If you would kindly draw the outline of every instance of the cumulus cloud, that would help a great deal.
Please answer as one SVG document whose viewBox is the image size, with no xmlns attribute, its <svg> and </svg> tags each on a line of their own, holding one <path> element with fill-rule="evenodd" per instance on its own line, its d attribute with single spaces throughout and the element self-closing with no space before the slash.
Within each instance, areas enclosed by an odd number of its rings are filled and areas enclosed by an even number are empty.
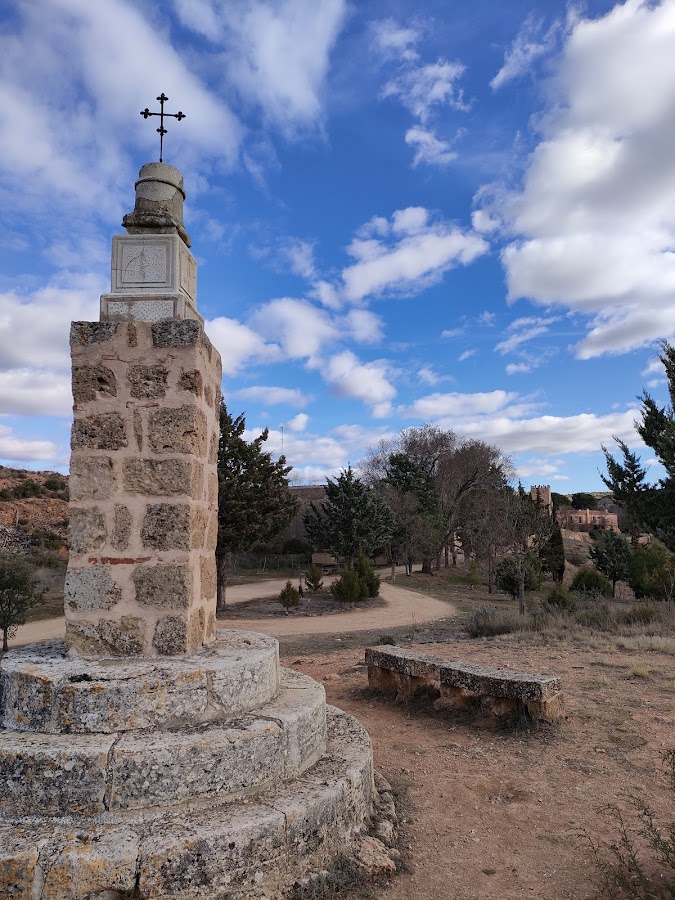
<svg viewBox="0 0 675 900">
<path fill-rule="evenodd" d="M 409 66 L 405 68 L 385 85 L 382 92 L 384 97 L 395 97 L 423 124 L 428 122 L 432 112 L 440 106 L 446 106 L 459 110 L 467 110 L 462 91 L 457 83 L 466 68 L 460 61 L 448 61 L 440 57 L 435 63 Z"/>
<path fill-rule="evenodd" d="M 386 417 L 391 412 L 391 402 L 397 391 L 388 379 L 388 367 L 385 361 L 379 360 L 363 363 L 349 350 L 331 356 L 321 368 L 321 373 L 323 377 L 337 395 L 359 399 L 371 407 L 373 414 L 376 418 Z"/>
<path fill-rule="evenodd" d="M 327 313 L 305 300 L 293 298 L 281 298 L 270 301 L 259 308 L 251 318 L 251 323 L 264 338 L 274 341 L 281 345 L 286 356 L 290 358 L 314 357 L 321 349 L 324 344 L 336 340 L 339 334 L 336 324 Z"/>
<path fill-rule="evenodd" d="M 466 393 L 453 392 L 445 393 L 435 393 L 419 398 L 404 412 L 411 417 L 426 420 L 437 419 L 441 417 L 456 416 L 487 415 L 502 410 L 518 398 L 517 394 L 500 390 L 495 390 L 490 392 Z"/>
<path fill-rule="evenodd" d="M 546 415 L 532 418 L 512 418 L 505 416 L 494 416 L 454 421 L 454 429 L 463 434 L 496 445 L 506 453 L 529 452 L 555 456 L 564 453 L 597 452 L 601 444 L 612 445 L 613 435 L 625 441 L 630 447 L 639 447 L 641 443 L 634 427 L 634 421 L 638 415 L 638 409 L 632 409 L 626 412 L 602 415 L 587 413 L 564 417 Z"/>
<path fill-rule="evenodd" d="M 670 151 L 675 139 L 675 5 L 671 2 L 651 3 L 644 0 L 627 0 L 600 18 L 573 23 L 554 78 L 549 85 L 550 106 L 538 120 L 541 138 L 528 160 L 522 189 L 514 193 L 498 188 L 490 201 L 479 191 L 479 205 L 490 218 L 499 219 L 512 239 L 502 254 L 511 302 L 523 296 L 543 305 L 559 304 L 590 316 L 590 330 L 575 350 L 580 359 L 623 352 L 675 334 L 675 158 Z M 629 59 L 642 60 L 640 67 L 626 66 Z"/>
<path fill-rule="evenodd" d="M 290 238 L 282 243 L 281 252 L 283 257 L 290 267 L 291 271 L 295 274 L 303 278 L 310 280 L 314 279 L 316 275 L 316 267 L 314 259 L 314 247 L 311 242 L 297 238 Z"/>
<path fill-rule="evenodd" d="M 371 23 L 372 42 L 376 50 L 380 52 L 385 58 L 398 60 L 402 59 L 411 62 L 418 58 L 416 47 L 422 36 L 420 30 L 415 26 L 402 26 L 393 19 L 389 18 L 384 20 L 379 20 Z"/>
<path fill-rule="evenodd" d="M 354 309 L 349 311 L 343 320 L 348 334 L 355 340 L 360 343 L 376 343 L 382 338 L 383 332 L 383 322 L 381 318 L 368 310 L 358 309 Z"/>
<path fill-rule="evenodd" d="M 342 271 L 345 298 L 353 302 L 368 296 L 389 292 L 413 294 L 440 280 L 445 272 L 458 265 L 466 265 L 487 252 L 488 244 L 484 239 L 471 232 L 464 231 L 450 222 L 422 220 L 422 211 L 429 217 L 428 211 L 416 207 L 395 211 L 390 224 L 386 219 L 378 218 L 379 236 L 367 237 L 367 232 L 374 235 L 373 220 L 369 224 L 369 232 L 361 231 L 347 249 L 356 262 Z"/>
<path fill-rule="evenodd" d="M 309 422 L 309 416 L 305 413 L 299 413 L 286 423 L 286 427 L 293 432 L 300 433 L 305 431 Z"/>
<path fill-rule="evenodd" d="M 223 374 L 229 376 L 235 375 L 244 365 L 250 362 L 267 362 L 279 359 L 281 355 L 279 347 L 273 344 L 266 343 L 256 331 L 234 319 L 226 317 L 218 317 L 210 320 L 206 324 L 210 338 L 221 355 L 223 367 Z"/>
<path fill-rule="evenodd" d="M 419 381 L 430 386 L 435 386 L 444 381 L 454 381 L 455 379 L 450 375 L 441 375 L 436 372 L 433 367 L 426 365 L 419 369 L 417 373 L 417 377 Z"/>
<path fill-rule="evenodd" d="M 309 398 L 306 397 L 301 390 L 275 386 L 265 386 L 258 385 L 240 389 L 234 393 L 237 397 L 264 405 L 286 405 L 298 408 L 303 408 L 309 402 Z"/>
</svg>

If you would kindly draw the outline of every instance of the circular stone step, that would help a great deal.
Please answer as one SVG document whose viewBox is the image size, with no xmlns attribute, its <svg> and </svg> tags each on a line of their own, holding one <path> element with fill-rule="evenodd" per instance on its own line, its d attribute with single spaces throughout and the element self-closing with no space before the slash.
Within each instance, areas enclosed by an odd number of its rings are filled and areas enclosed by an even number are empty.
<svg viewBox="0 0 675 900">
<path fill-rule="evenodd" d="M 56 815 L 75 814 L 92 817 L 121 810 L 162 810 L 195 800 L 240 796 L 269 784 L 292 779 L 315 763 L 325 750 L 326 731 L 324 687 L 305 675 L 282 669 L 281 689 L 276 698 L 251 714 L 220 724 L 209 724 L 176 731 L 143 731 L 123 732 L 118 735 L 96 734 L 31 734 L 15 731 L 0 731 L 0 770 L 3 774 L 3 785 L 0 791 L 0 812 L 9 815 Z"/>
<path fill-rule="evenodd" d="M 223 720 L 249 711 L 272 699 L 277 693 L 279 682 L 278 644 L 276 639 L 251 632 L 221 630 L 215 643 L 187 657 L 126 659 L 114 658 L 93 660 L 67 657 L 64 642 L 50 641 L 9 651 L 0 658 L 0 726 L 10 729 L 46 733 L 111 733 L 145 728 L 195 726 L 206 722 Z"/>
<path fill-rule="evenodd" d="M 198 810 L 186 809 L 139 823 L 99 824 L 72 820 L 0 819 L 0 897 L 39 897 L 43 900 L 83 900 L 101 895 L 111 900 L 134 892 L 159 900 L 211 900 L 215 897 L 230 897 L 244 900 L 281 898 L 294 883 L 311 869 L 325 867 L 339 854 L 347 852 L 352 839 L 362 829 L 371 812 L 374 794 L 372 752 L 368 735 L 354 718 L 328 706 L 328 740 L 326 754 L 315 766 L 292 781 L 279 786 L 248 803 L 210 804 Z"/>
</svg>

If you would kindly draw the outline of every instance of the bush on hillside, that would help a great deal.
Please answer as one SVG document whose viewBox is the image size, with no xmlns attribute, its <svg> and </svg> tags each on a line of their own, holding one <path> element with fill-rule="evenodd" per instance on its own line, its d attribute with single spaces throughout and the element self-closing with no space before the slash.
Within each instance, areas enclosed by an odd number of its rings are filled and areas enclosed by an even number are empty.
<svg viewBox="0 0 675 900">
<path fill-rule="evenodd" d="M 305 584 L 308 590 L 312 593 L 320 591 L 323 586 L 323 573 L 321 567 L 315 564 L 311 564 L 305 576 Z"/>
<path fill-rule="evenodd" d="M 572 591 L 589 595 L 593 595 L 603 597 L 612 597 L 612 584 L 607 578 L 595 569 L 588 567 L 582 567 L 577 572 L 570 586 Z"/>
<path fill-rule="evenodd" d="M 498 588 L 508 594 L 515 600 L 519 598 L 520 592 L 520 580 L 522 575 L 524 579 L 524 591 L 526 592 L 539 589 L 541 582 L 541 564 L 538 558 L 528 553 L 524 558 L 520 559 L 513 556 L 507 556 L 498 564 L 495 570 L 495 582 Z"/>
<path fill-rule="evenodd" d="M 363 553 L 359 552 L 354 563 L 354 569 L 365 587 L 366 593 L 366 597 L 371 598 L 378 597 L 381 580 L 371 563 Z"/>
<path fill-rule="evenodd" d="M 575 609 L 577 604 L 576 598 L 572 595 L 568 588 L 561 585 L 557 585 L 547 593 L 543 601 L 544 606 L 561 611 L 571 611 Z"/>
<path fill-rule="evenodd" d="M 518 615 L 516 611 L 508 609 L 498 609 L 492 605 L 473 610 L 469 615 L 465 623 L 465 629 L 471 638 L 490 637 L 517 631 L 523 627 L 522 617 Z"/>
</svg>

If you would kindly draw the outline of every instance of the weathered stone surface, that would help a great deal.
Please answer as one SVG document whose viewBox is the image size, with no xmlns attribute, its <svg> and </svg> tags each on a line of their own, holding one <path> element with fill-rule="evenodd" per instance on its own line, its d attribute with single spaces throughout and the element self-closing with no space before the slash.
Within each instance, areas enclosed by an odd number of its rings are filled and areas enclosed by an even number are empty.
<svg viewBox="0 0 675 900">
<path fill-rule="evenodd" d="M 197 466 L 191 460 L 175 459 L 164 460 L 146 459 L 126 459 L 123 466 L 123 481 L 124 489 L 129 492 L 157 496 L 185 495 L 194 496 L 197 488 L 201 488 L 199 476 L 203 467 Z"/>
<path fill-rule="evenodd" d="M 559 693 L 561 686 L 560 678 L 550 675 L 517 673 L 509 670 L 495 669 L 490 667 L 465 663 L 446 663 L 440 669 L 440 684 L 463 689 L 475 694 L 482 694 L 495 697 L 516 699 L 522 701 L 539 701 Z"/>
<path fill-rule="evenodd" d="M 187 621 L 184 616 L 168 616 L 159 620 L 156 624 L 153 639 L 153 645 L 159 654 L 165 656 L 177 655 L 186 652 L 189 646 Z"/>
<path fill-rule="evenodd" d="M 137 347 L 138 341 L 138 335 L 135 323 L 127 323 L 127 343 L 128 347 L 133 348 Z"/>
<path fill-rule="evenodd" d="M 152 331 L 153 347 L 194 347 L 198 345 L 203 335 L 203 329 L 197 321 L 191 320 L 176 320 L 153 324 Z"/>
<path fill-rule="evenodd" d="M 97 322 L 80 321 L 71 323 L 70 336 L 70 343 L 73 348 L 79 345 L 87 345 L 111 340 L 117 333 L 117 323 Z"/>
<path fill-rule="evenodd" d="M 115 738 L 109 735 L 33 735 L 28 741 L 24 732 L 0 731 L 0 771 L 2 775 L 2 789 L 0 793 L 0 813 L 15 815 L 60 815 L 76 813 L 84 815 L 94 815 L 103 811 L 108 757 Z"/>
<path fill-rule="evenodd" d="M 217 463 L 218 455 L 218 434 L 214 432 L 211 437 L 209 451 L 208 461 L 212 464 Z"/>
<path fill-rule="evenodd" d="M 132 521 L 132 516 L 130 510 L 125 505 L 115 504 L 114 511 L 114 519 L 113 530 L 111 538 L 111 544 L 113 548 L 119 551 L 124 551 L 128 547 L 131 534 Z"/>
<path fill-rule="evenodd" d="M 102 366 L 85 365 L 83 366 L 74 366 L 72 370 L 72 387 L 73 399 L 76 404 L 95 400 L 99 395 L 105 397 L 113 397 L 117 395 L 117 386 L 114 373 L 108 367 Z"/>
<path fill-rule="evenodd" d="M 101 619 L 96 623 L 83 620 L 66 620 L 66 642 L 70 650 L 75 651 L 83 655 L 100 656 L 110 655 L 118 657 L 141 654 L 144 649 L 145 624 L 142 619 L 130 616 L 123 616 L 119 620 Z"/>
<path fill-rule="evenodd" d="M 100 565 L 96 565 L 83 568 L 69 568 L 66 577 L 64 593 L 65 604 L 73 610 L 106 610 L 112 608 L 121 598 L 121 590 L 114 581 L 108 568 Z"/>
<path fill-rule="evenodd" d="M 73 455 L 71 459 L 69 485 L 70 498 L 73 501 L 110 499 L 115 488 L 115 480 L 112 460 L 108 457 Z"/>
<path fill-rule="evenodd" d="M 191 604 L 191 573 L 188 565 L 159 564 L 152 566 L 140 566 L 134 571 L 133 576 L 137 602 L 142 604 L 159 608 L 187 609 Z"/>
<path fill-rule="evenodd" d="M 133 414 L 132 425 L 137 450 L 143 450 L 144 442 L 143 421 L 139 410 L 134 410 Z"/>
<path fill-rule="evenodd" d="M 178 549 L 183 550 L 189 550 L 191 546 L 191 517 L 189 503 L 162 503 L 148 505 L 146 511 L 141 532 L 141 538 L 144 546 L 160 550 Z"/>
<path fill-rule="evenodd" d="M 205 414 L 195 406 L 185 405 L 180 407 L 160 409 L 152 413 L 149 419 L 149 441 L 154 452 L 193 453 L 203 457 L 206 453 L 206 436 L 207 428 Z"/>
<path fill-rule="evenodd" d="M 284 773 L 284 732 L 278 724 L 270 720 L 257 719 L 227 726 L 210 725 L 183 732 L 126 733 L 116 746 L 112 758 L 112 788 L 110 799 L 110 809 L 142 809 L 155 806 L 167 807 L 191 799 L 239 795 L 250 789 L 280 780 Z"/>
<path fill-rule="evenodd" d="M 191 511 L 190 544 L 190 549 L 200 549 L 205 548 L 207 532 L 207 525 L 210 518 L 217 518 L 215 511 L 208 510 L 202 507 L 194 506 Z"/>
<path fill-rule="evenodd" d="M 204 599 L 216 597 L 216 564 L 214 555 L 210 554 L 201 557 L 200 562 L 201 588 L 201 594 Z"/>
<path fill-rule="evenodd" d="M 105 544 L 106 533 L 104 516 L 99 508 L 78 508 L 71 504 L 69 510 L 68 542 L 70 551 L 74 553 L 84 553 L 100 549 Z"/>
<path fill-rule="evenodd" d="M 127 376 L 130 386 L 130 393 L 132 397 L 140 399 L 161 399 L 166 396 L 168 371 L 164 366 L 132 365 L 128 367 Z"/>
<path fill-rule="evenodd" d="M 199 397 L 202 395 L 203 387 L 203 376 L 199 370 L 196 369 L 182 372 L 178 380 L 177 386 L 181 390 L 189 391 Z"/>
<path fill-rule="evenodd" d="M 49 642 L 11 650 L 0 658 L 0 725 L 6 728 L 53 733 L 64 731 L 75 733 L 120 731 L 181 725 L 188 727 L 244 714 L 271 701 L 279 689 L 278 644 L 273 638 L 248 632 L 220 630 L 217 642 L 187 657 L 147 659 L 70 659 L 62 642 Z"/>
<path fill-rule="evenodd" d="M 281 674 L 280 692 L 277 698 L 260 709 L 261 715 L 272 718 L 283 727 L 285 735 L 284 755 L 285 759 L 285 777 L 289 779 L 297 776 L 320 758 L 326 748 L 326 715 L 325 692 L 322 686 L 306 676 L 283 668 Z"/>
<path fill-rule="evenodd" d="M 94 415 L 74 420 L 71 436 L 71 446 L 73 450 L 84 449 L 107 450 L 118 450 L 128 446 L 124 421 L 119 413 L 113 412 L 101 415 Z"/>
</svg>

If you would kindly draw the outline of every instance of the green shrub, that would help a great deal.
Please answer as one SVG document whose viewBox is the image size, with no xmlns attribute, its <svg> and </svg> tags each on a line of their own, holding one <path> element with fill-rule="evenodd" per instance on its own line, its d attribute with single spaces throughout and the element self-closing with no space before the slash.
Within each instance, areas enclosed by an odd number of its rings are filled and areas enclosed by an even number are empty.
<svg viewBox="0 0 675 900">
<path fill-rule="evenodd" d="M 575 610 L 577 603 L 576 598 L 570 593 L 569 589 L 561 585 L 556 585 L 545 597 L 543 602 L 545 606 L 565 612 Z"/>
<path fill-rule="evenodd" d="M 339 578 L 331 585 L 330 590 L 336 600 L 343 602 L 357 602 L 364 599 L 368 596 L 366 586 L 354 569 L 346 569 Z"/>
<path fill-rule="evenodd" d="M 299 605 L 300 595 L 298 591 L 289 580 L 284 588 L 281 592 L 278 598 L 279 601 L 286 611 L 287 615 L 290 608 L 294 608 Z"/>
<path fill-rule="evenodd" d="M 477 608 L 469 614 L 465 623 L 465 629 L 471 638 L 488 637 L 519 631 L 523 625 L 522 619 L 515 611 L 508 609 L 500 610 L 492 606 Z"/>
<path fill-rule="evenodd" d="M 397 641 L 393 636 L 389 635 L 383 635 L 379 637 L 378 642 L 379 645 L 396 645 Z"/>
<path fill-rule="evenodd" d="M 354 563 L 354 569 L 359 577 L 365 588 L 366 592 L 366 597 L 373 598 L 378 597 L 381 580 L 370 562 L 362 552 L 359 552 Z"/>
<path fill-rule="evenodd" d="M 41 485 L 34 481 L 26 478 L 18 486 L 13 489 L 13 495 L 15 499 L 22 499 L 41 496 L 43 493 L 43 489 Z"/>
<path fill-rule="evenodd" d="M 604 597 L 612 597 L 612 584 L 607 578 L 595 569 L 588 567 L 582 567 L 577 572 L 571 584 L 571 590 L 575 592 Z"/>
<path fill-rule="evenodd" d="M 612 607 L 606 602 L 600 602 L 597 598 L 594 602 L 586 603 L 576 611 L 575 616 L 576 623 L 584 627 L 589 628 L 593 630 L 612 631 L 616 630 L 616 618 Z"/>
<path fill-rule="evenodd" d="M 323 573 L 321 567 L 315 564 L 311 564 L 305 576 L 305 584 L 308 590 L 313 593 L 320 591 L 323 586 L 323 581 L 322 577 Z"/>
</svg>

